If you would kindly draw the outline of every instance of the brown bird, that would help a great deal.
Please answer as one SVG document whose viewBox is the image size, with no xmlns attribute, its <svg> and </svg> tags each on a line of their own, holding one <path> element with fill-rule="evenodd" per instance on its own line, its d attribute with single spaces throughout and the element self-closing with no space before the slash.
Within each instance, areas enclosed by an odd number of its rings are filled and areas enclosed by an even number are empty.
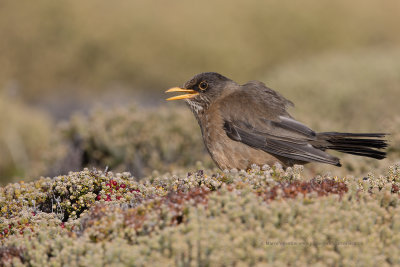
<svg viewBox="0 0 400 267">
<path fill-rule="evenodd" d="M 165 92 L 182 92 L 187 94 L 171 97 L 166 100 L 173 100 L 184 99 L 192 111 L 198 121 L 206 148 L 218 167 L 222 169 L 248 169 L 253 163 L 261 166 L 265 164 L 271 165 L 279 161 L 284 167 L 312 162 L 318 162 L 341 166 L 339 158 L 326 153 L 325 150 L 330 149 L 350 154 L 378 159 L 386 158 L 386 153 L 380 150 L 387 147 L 387 142 L 382 138 L 387 135 L 383 133 L 351 133 L 325 132 L 317 133 L 305 125 L 297 121 L 288 113 L 287 108 L 294 105 L 277 92 L 267 87 L 263 82 L 253 81 L 240 85 L 229 79 L 215 72 L 207 72 L 196 75 L 184 84 L 183 88 L 175 87 Z"/>
</svg>

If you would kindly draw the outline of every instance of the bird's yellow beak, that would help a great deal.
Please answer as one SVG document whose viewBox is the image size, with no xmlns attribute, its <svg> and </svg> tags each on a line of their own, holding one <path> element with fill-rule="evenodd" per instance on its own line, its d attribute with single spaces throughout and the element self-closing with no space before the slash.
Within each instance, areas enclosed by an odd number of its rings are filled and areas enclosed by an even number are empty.
<svg viewBox="0 0 400 267">
<path fill-rule="evenodd" d="M 174 87 L 169 89 L 164 93 L 176 92 L 180 92 L 189 93 L 187 94 L 180 95 L 172 97 L 171 97 L 165 100 L 169 101 L 172 100 L 176 100 L 192 98 L 199 94 L 199 93 L 194 90 L 181 88 L 177 87 Z"/>
</svg>

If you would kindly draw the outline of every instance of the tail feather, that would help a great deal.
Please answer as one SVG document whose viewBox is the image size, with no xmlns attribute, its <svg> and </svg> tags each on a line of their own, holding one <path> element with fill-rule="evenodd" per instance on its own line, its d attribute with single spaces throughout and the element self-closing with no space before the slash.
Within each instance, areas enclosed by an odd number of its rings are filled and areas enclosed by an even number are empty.
<svg viewBox="0 0 400 267">
<path fill-rule="evenodd" d="M 345 153 L 378 159 L 382 159 L 386 158 L 386 151 L 380 151 L 388 146 L 387 141 L 388 140 L 382 139 L 388 135 L 384 133 L 349 133 L 327 132 L 318 133 L 318 139 L 325 141 L 323 147 L 325 149 L 330 149 Z"/>
</svg>

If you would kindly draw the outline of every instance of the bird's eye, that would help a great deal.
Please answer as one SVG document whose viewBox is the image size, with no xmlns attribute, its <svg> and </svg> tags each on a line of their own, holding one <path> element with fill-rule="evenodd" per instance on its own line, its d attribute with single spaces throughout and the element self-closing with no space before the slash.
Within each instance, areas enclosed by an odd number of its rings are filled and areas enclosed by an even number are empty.
<svg viewBox="0 0 400 267">
<path fill-rule="evenodd" d="M 199 88 L 199 89 L 203 90 L 203 91 L 207 89 L 208 87 L 208 83 L 204 81 L 202 81 L 201 83 L 200 81 Z"/>
</svg>

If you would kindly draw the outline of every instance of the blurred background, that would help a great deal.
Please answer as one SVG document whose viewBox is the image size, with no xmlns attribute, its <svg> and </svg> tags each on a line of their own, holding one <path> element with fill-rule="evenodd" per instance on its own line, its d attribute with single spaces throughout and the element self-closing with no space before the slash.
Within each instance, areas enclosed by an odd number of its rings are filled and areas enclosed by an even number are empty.
<svg viewBox="0 0 400 267">
<path fill-rule="evenodd" d="M 400 127 L 400 2 L 395 0 L 367 1 L 363 0 L 345 1 L 306 0 L 297 2 L 251 0 L 234 4 L 228 0 L 212 1 L 134 1 L 1 0 L 0 6 L 0 183 L 61 174 L 87 167 L 110 168 L 116 171 L 131 171 L 137 178 L 149 175 L 156 170 L 161 172 L 215 167 L 205 152 L 197 124 L 184 103 L 165 103 L 164 91 L 172 86 L 181 85 L 197 72 L 216 71 L 240 83 L 255 79 L 262 81 L 294 102 L 296 106 L 291 112 L 297 119 L 320 131 L 368 131 L 391 132 L 389 158 L 381 162 L 349 156 L 343 156 L 344 168 L 310 164 L 307 169 L 312 174 L 331 172 L 340 175 L 348 174 L 361 175 L 399 161 Z"/>
</svg>

